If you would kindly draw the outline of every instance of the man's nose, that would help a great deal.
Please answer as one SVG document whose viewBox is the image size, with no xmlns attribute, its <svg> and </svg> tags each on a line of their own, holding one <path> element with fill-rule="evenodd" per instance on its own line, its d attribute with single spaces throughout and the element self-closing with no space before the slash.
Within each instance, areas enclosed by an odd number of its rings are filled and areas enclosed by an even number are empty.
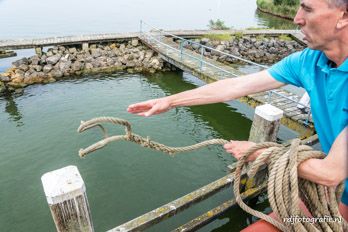
<svg viewBox="0 0 348 232">
<path fill-rule="evenodd" d="M 293 21 L 296 25 L 300 26 L 304 26 L 305 22 L 304 17 L 303 19 L 303 14 L 301 10 L 302 9 L 299 9 L 296 14 L 296 16 L 295 16 Z"/>
</svg>

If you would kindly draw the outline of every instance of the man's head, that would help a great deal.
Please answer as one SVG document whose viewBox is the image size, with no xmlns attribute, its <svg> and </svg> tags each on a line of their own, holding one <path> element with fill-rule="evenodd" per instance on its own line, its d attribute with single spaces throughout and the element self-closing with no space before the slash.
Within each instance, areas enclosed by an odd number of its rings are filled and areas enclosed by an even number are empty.
<svg viewBox="0 0 348 232">
<path fill-rule="evenodd" d="M 309 48 L 326 51 L 334 43 L 342 40 L 343 34 L 348 35 L 348 0 L 301 0 L 300 7 L 294 19 L 294 22 L 301 27 L 301 30 L 305 36 L 305 40 L 307 40 Z"/>
<path fill-rule="evenodd" d="M 343 7 L 348 5 L 348 0 L 327 0 L 327 2 L 333 6 L 339 7 Z"/>
</svg>

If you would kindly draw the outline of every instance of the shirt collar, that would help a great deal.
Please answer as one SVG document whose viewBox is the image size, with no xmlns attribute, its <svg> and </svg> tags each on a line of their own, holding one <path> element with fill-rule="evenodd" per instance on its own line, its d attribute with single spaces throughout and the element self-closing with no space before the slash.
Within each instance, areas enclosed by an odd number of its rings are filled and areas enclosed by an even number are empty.
<svg viewBox="0 0 348 232">
<path fill-rule="evenodd" d="M 337 69 L 344 72 L 348 72 L 348 58 L 345 59 L 345 60 Z"/>
<path fill-rule="evenodd" d="M 334 69 L 345 72 L 348 72 L 348 57 L 339 67 L 335 68 L 331 68 L 328 64 L 329 59 L 326 56 L 324 52 L 321 52 L 321 54 L 317 62 L 317 66 L 321 68 L 324 71 L 332 69 Z"/>
<path fill-rule="evenodd" d="M 321 51 L 321 54 L 317 62 L 317 66 L 323 69 L 323 68 L 327 68 L 328 67 L 327 62 L 328 64 L 328 59 L 323 51 L 322 53 Z"/>
<path fill-rule="evenodd" d="M 328 61 L 329 61 L 324 52 L 321 52 L 321 54 L 317 62 L 317 66 L 321 68 L 321 70 L 328 73 L 330 69 L 330 67 L 328 65 Z"/>
</svg>

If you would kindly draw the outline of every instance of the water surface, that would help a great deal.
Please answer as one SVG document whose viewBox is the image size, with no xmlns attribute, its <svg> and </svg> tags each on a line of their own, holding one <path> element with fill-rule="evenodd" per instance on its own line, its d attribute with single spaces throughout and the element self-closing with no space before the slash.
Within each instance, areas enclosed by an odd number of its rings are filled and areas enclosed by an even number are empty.
<svg viewBox="0 0 348 232">
<path fill-rule="evenodd" d="M 290 21 L 262 14 L 256 12 L 256 0 L 246 0 L 242 1 L 232 0 L 217 0 L 213 1 L 203 0 L 173 0 L 169 1 L 149 0 L 132 0 L 124 1 L 102 0 L 97 1 L 93 0 L 62 0 L 58 1 L 50 0 L 2 0 L 0 3 L 0 39 L 17 38 L 46 37 L 55 36 L 78 35 L 82 34 L 134 32 L 139 31 L 139 23 L 141 19 L 156 27 L 168 30 L 177 30 L 184 29 L 188 30 L 197 29 L 206 29 L 210 19 L 214 20 L 219 19 L 223 20 L 227 26 L 237 29 L 253 27 L 294 27 Z"/>
<path fill-rule="evenodd" d="M 178 155 L 173 158 L 163 153 L 150 150 L 128 142 L 120 142 L 111 144 L 106 147 L 91 154 L 84 159 L 80 159 L 77 154 L 78 149 L 89 145 L 102 138 L 100 131 L 96 129 L 78 135 L 76 131 L 80 121 L 99 116 L 114 116 L 127 119 L 133 124 L 134 132 L 172 146 L 183 146 L 193 144 L 210 138 L 239 139 L 247 139 L 252 120 L 245 116 L 252 113 L 248 107 L 235 101 L 230 105 L 222 103 L 204 106 L 178 108 L 164 114 L 148 118 L 143 118 L 128 114 L 125 109 L 131 103 L 162 96 L 193 88 L 201 83 L 195 78 L 175 72 L 162 74 L 146 75 L 118 73 L 111 75 L 88 76 L 82 79 L 66 80 L 47 85 L 34 85 L 26 88 L 24 95 L 0 98 L 0 178 L 0 224 L 3 231 L 44 231 L 55 231 L 40 181 L 41 174 L 70 165 L 76 165 L 85 181 L 95 227 L 97 231 L 104 231 L 162 205 L 225 175 L 228 167 L 234 160 L 229 154 L 225 153 L 221 146 L 213 146 L 193 152 Z M 202 204 L 191 209 L 174 219 L 153 228 L 148 231 L 168 231 L 211 208 L 231 197 L 231 189 Z M 230 222 L 228 231 L 238 231 L 247 224 L 248 217 L 238 209 L 234 209 L 233 213 L 227 215 L 209 226 L 218 227 Z M 124 134 L 123 128 L 109 126 L 110 134 Z M 286 131 L 285 136 L 293 136 Z M 211 227 L 202 230 L 211 231 Z M 241 220 L 231 220 L 237 217 Z"/>
<path fill-rule="evenodd" d="M 204 83 L 182 71 L 150 75 L 119 73 L 108 75 L 87 76 L 82 78 L 62 80 L 48 85 L 35 85 L 27 87 L 21 96 L 0 97 L 0 231 L 55 231 L 40 181 L 41 174 L 70 165 L 76 165 L 85 181 L 94 224 L 96 231 L 105 231 L 190 192 L 225 175 L 228 166 L 235 160 L 219 146 L 208 147 L 201 150 L 172 157 L 125 142 L 111 144 L 81 160 L 77 154 L 78 149 L 89 145 L 102 138 L 99 130 L 92 130 L 78 135 L 76 131 L 80 121 L 99 116 L 117 116 L 131 121 L 135 132 L 171 146 L 181 146 L 193 144 L 210 138 L 239 139 L 244 140 L 248 138 L 253 112 L 249 107 L 236 101 L 232 101 L 227 104 L 217 104 L 205 106 L 179 108 L 158 116 L 147 118 L 138 117 L 128 114 L 125 110 L 130 103 L 167 95 L 194 88 Z M 185 29 L 207 29 L 208 20 L 220 18 L 225 21 L 226 25 L 236 28 L 261 27 L 283 27 L 283 24 L 292 25 L 287 21 L 275 19 L 255 12 L 256 4 L 254 0 L 238 1 L 188 1 L 178 0 L 174 1 L 134 0 L 119 2 L 108 0 L 93 1 L 89 0 L 62 1 L 36 0 L 29 1 L 19 0 L 0 0 L 0 39 L 42 37 L 115 32 L 133 32 L 139 30 L 139 20 L 143 19 L 154 26 L 168 30 Z M 184 212 L 178 216 L 150 229 L 149 231 L 169 231 L 208 210 L 231 197 L 231 190 L 226 190 L 209 200 Z M 233 208 L 211 224 L 205 227 L 200 231 L 239 231 L 254 219 L 237 208 Z M 20 57 L 33 55 L 33 49 L 16 51 L 19 56 L 0 60 L 0 73 L 6 70 L 13 61 Z M 285 140 L 296 135 L 282 126 L 280 137 Z M 124 132 L 123 128 L 108 127 L 113 134 L 119 134 Z M 260 208 L 265 209 L 265 205 L 261 203 Z"/>
</svg>

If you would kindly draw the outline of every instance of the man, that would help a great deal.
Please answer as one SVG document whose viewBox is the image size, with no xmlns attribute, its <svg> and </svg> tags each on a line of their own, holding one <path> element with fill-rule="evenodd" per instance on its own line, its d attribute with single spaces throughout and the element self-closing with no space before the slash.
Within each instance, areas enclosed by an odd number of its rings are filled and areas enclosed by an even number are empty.
<svg viewBox="0 0 348 232">
<path fill-rule="evenodd" d="M 226 79 L 194 89 L 163 98 L 155 99 L 128 106 L 128 112 L 143 116 L 148 116 L 161 113 L 178 106 L 189 106 L 222 102 L 241 97 L 247 95 L 280 87 L 287 83 L 305 88 L 311 99 L 311 104 L 313 119 L 323 150 L 328 156 L 323 159 L 310 159 L 300 164 L 298 171 L 299 177 L 327 186 L 335 186 L 345 179 L 345 189 L 340 210 L 347 220 L 348 208 L 348 98 L 348 0 L 301 0 L 301 4 L 294 21 L 300 27 L 308 46 L 305 50 L 293 54 L 287 57 L 267 70 L 237 78 Z M 244 151 L 254 144 L 247 141 L 232 141 L 224 147 L 238 159 Z M 253 154 L 254 158 L 259 154 Z"/>
</svg>

